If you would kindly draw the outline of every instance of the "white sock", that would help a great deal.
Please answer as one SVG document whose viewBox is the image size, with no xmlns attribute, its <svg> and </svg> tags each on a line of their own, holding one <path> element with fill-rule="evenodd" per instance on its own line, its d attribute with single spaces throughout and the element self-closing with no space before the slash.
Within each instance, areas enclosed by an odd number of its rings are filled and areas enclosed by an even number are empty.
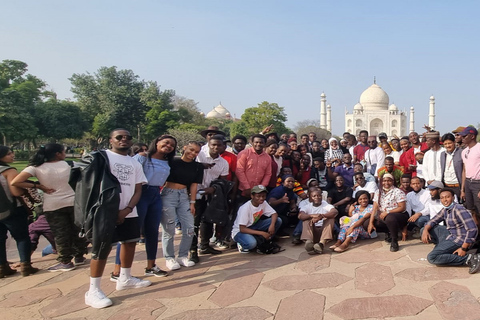
<svg viewBox="0 0 480 320">
<path fill-rule="evenodd" d="M 121 268 L 120 270 L 119 281 L 123 281 L 123 282 L 127 280 L 131 277 L 131 268 Z"/>
<path fill-rule="evenodd" d="M 90 284 L 89 291 L 92 292 L 96 290 L 96 289 L 100 290 L 100 285 L 101 277 L 90 277 Z"/>
</svg>

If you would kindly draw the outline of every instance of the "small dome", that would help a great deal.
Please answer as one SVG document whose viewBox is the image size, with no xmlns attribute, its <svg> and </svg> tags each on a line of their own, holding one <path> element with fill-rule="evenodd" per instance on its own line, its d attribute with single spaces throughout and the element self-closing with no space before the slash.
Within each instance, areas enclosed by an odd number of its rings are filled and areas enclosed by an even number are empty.
<svg viewBox="0 0 480 320">
<path fill-rule="evenodd" d="M 363 106 L 359 103 L 358 103 L 352 108 L 355 110 L 363 110 Z"/>
<path fill-rule="evenodd" d="M 411 105 L 410 110 L 414 111 L 414 107 L 412 106 Z"/>
<path fill-rule="evenodd" d="M 398 107 L 394 104 L 392 104 L 389 106 L 389 110 L 392 111 L 398 111 Z"/>
<path fill-rule="evenodd" d="M 381 87 L 374 83 L 361 94 L 360 98 L 360 102 L 366 110 L 387 110 L 389 103 L 389 96 Z"/>
<path fill-rule="evenodd" d="M 327 96 L 324 94 L 326 93 L 321 92 L 323 93 L 320 95 L 322 98 Z"/>
<path fill-rule="evenodd" d="M 435 100 L 435 98 L 432 94 L 432 96 L 430 96 L 430 100 Z"/>
<path fill-rule="evenodd" d="M 214 108 L 213 110 L 211 110 L 208 114 L 207 112 L 206 118 L 222 118 L 222 115 L 218 113 Z"/>
<path fill-rule="evenodd" d="M 230 112 L 222 105 L 220 103 L 218 106 L 213 109 L 221 115 L 221 116 L 225 116 L 225 115 Z"/>
</svg>

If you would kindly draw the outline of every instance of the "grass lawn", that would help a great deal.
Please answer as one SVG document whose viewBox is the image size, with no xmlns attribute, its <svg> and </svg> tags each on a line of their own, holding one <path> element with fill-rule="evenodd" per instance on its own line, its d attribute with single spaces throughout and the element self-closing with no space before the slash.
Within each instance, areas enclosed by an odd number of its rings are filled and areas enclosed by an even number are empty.
<svg viewBox="0 0 480 320">
<path fill-rule="evenodd" d="M 27 160 L 22 160 L 20 161 L 14 161 L 11 165 L 11 166 L 16 168 L 18 172 L 20 172 L 29 165 Z M 64 160 L 68 160 L 77 161 L 80 159 L 76 158 L 67 158 Z"/>
</svg>

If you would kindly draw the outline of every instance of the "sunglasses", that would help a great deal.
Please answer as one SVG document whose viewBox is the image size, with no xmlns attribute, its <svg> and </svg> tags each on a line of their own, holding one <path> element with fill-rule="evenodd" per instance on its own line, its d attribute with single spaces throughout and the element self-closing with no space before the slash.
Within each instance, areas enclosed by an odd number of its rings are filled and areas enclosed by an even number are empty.
<svg viewBox="0 0 480 320">
<path fill-rule="evenodd" d="M 129 141 L 133 139 L 134 138 L 130 135 L 118 135 L 114 136 L 115 139 L 119 141 L 120 141 L 124 138 Z"/>
</svg>

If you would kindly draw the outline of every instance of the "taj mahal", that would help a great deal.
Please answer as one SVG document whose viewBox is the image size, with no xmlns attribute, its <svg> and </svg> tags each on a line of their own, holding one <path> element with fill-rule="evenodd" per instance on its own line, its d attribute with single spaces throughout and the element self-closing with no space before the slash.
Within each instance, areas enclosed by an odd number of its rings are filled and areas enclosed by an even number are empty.
<svg viewBox="0 0 480 320">
<path fill-rule="evenodd" d="M 361 130 L 368 130 L 371 135 L 377 135 L 384 131 L 390 138 L 394 136 L 402 137 L 415 130 L 414 107 L 410 107 L 409 124 L 407 132 L 407 116 L 405 111 L 401 111 L 395 104 L 389 104 L 390 100 L 388 94 L 375 82 L 360 95 L 359 102 L 353 106 L 353 112 L 345 111 L 345 131 L 353 134 L 358 135 Z M 320 121 L 320 127 L 331 132 L 331 106 L 327 104 L 326 96 L 323 92 L 321 96 Z M 429 126 L 435 130 L 435 99 L 432 95 L 430 98 L 429 119 Z"/>
</svg>

